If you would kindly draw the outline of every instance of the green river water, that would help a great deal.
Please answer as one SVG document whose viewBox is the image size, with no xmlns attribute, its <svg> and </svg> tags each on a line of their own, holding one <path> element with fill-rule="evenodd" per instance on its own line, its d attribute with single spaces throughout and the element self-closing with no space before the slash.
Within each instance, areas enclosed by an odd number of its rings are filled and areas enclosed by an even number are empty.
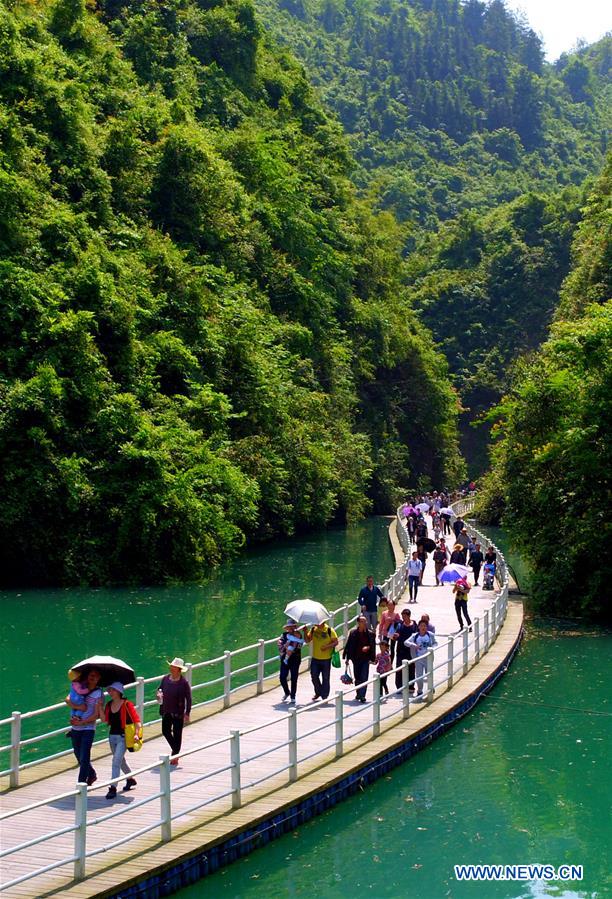
<svg viewBox="0 0 612 899">
<path fill-rule="evenodd" d="M 443 737 L 361 793 L 296 830 L 177 895 L 184 899 L 224 894 L 232 899 L 366 896 L 471 897 L 611 897 L 610 873 L 611 741 L 610 665 L 611 633 L 537 620 L 528 623 L 525 641 L 511 668 L 487 699 Z M 372 519 L 346 531 L 335 530 L 250 552 L 203 586 L 152 589 L 39 591 L 0 593 L 3 606 L 1 715 L 55 701 L 64 694 L 66 667 L 79 656 L 107 652 L 138 662 L 137 672 L 146 676 L 162 671 L 165 659 L 176 653 L 195 660 L 273 633 L 282 621 L 281 607 L 294 596 L 312 595 L 335 607 L 352 598 L 370 570 L 380 581 L 394 568 L 382 519 Z M 583 865 L 585 874 L 581 883 L 463 883 L 454 879 L 454 863 Z M 494 537 L 503 546 L 503 534 Z"/>
</svg>

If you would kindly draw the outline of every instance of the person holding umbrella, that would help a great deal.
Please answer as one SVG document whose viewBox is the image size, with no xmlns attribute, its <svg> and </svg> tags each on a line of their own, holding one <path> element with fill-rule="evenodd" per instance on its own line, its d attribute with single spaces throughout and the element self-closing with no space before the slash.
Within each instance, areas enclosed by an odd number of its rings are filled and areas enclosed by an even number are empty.
<svg viewBox="0 0 612 899">
<path fill-rule="evenodd" d="M 283 702 L 290 698 L 290 704 L 295 704 L 298 679 L 301 662 L 301 647 L 305 643 L 297 624 L 293 619 L 288 619 L 278 642 L 280 661 L 279 681 L 284 693 Z M 288 682 L 289 676 L 291 683 L 290 688 Z"/>
<path fill-rule="evenodd" d="M 181 749 L 183 728 L 185 724 L 189 724 L 192 701 L 191 689 L 189 684 L 183 676 L 183 672 L 187 670 L 183 659 L 175 657 L 172 662 L 168 662 L 170 673 L 163 678 L 157 693 L 157 699 L 160 704 L 160 713 L 162 717 L 162 733 L 169 745 L 173 756 L 177 756 Z M 173 758 L 170 763 L 174 766 L 178 765 L 178 758 Z"/>
<path fill-rule="evenodd" d="M 140 719 L 134 705 L 124 698 L 124 685 L 117 681 L 112 683 L 107 689 L 111 699 L 105 706 L 104 718 L 109 727 L 109 741 L 112 757 L 112 766 L 111 775 L 112 779 L 119 778 L 121 770 L 126 774 L 131 774 L 131 768 L 125 759 L 126 747 L 125 731 L 127 722 L 140 727 Z M 118 788 L 114 782 L 110 786 L 106 795 L 107 801 L 116 798 Z M 122 792 L 128 791 L 138 783 L 134 778 L 128 776 Z"/>
<path fill-rule="evenodd" d="M 86 783 L 90 787 L 97 779 L 97 774 L 91 763 L 91 749 L 95 736 L 97 720 L 102 717 L 102 705 L 103 693 L 99 686 L 102 676 L 100 671 L 91 666 L 85 675 L 79 666 L 74 666 L 72 670 L 79 671 L 86 683 L 89 692 L 80 698 L 82 702 L 75 704 L 68 694 L 65 700 L 66 704 L 71 708 L 75 710 L 82 710 L 81 716 L 71 715 L 70 721 L 71 729 L 68 735 L 71 740 L 74 754 L 79 765 L 78 783 Z M 81 709 L 84 702 L 85 710 Z"/>
</svg>

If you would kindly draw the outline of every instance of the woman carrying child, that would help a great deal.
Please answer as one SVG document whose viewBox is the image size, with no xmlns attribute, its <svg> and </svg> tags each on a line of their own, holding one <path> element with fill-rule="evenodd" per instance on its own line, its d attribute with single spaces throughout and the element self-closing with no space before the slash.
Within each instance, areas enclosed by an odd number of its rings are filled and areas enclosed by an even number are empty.
<svg viewBox="0 0 612 899">
<path fill-rule="evenodd" d="M 121 771 L 127 775 L 131 774 L 131 769 L 125 758 L 126 748 L 125 730 L 128 723 L 136 725 L 137 730 L 140 726 L 140 720 L 134 705 L 123 697 L 124 686 L 119 682 L 114 682 L 107 689 L 111 699 L 105 706 L 104 715 L 105 720 L 109 727 L 109 741 L 112 757 L 112 779 L 119 778 Z M 117 796 L 117 788 L 115 783 L 110 785 L 105 799 L 111 800 Z M 122 792 L 128 791 L 138 783 L 134 778 L 128 776 Z"/>
<path fill-rule="evenodd" d="M 301 648 L 305 641 L 296 622 L 290 618 L 284 627 L 281 636 L 278 641 L 280 660 L 279 680 L 284 692 L 283 702 L 290 698 L 290 704 L 295 704 L 298 679 L 301 662 Z M 291 683 L 289 688 L 289 676 Z"/>
</svg>

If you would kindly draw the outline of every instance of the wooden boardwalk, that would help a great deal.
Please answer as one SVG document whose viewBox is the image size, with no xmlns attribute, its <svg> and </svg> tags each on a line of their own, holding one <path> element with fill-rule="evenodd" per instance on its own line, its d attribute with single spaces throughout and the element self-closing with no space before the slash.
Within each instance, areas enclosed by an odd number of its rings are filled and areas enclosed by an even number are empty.
<svg viewBox="0 0 612 899">
<path fill-rule="evenodd" d="M 326 748 L 334 738 L 335 704 L 313 707 L 298 715 L 299 735 L 327 725 L 299 743 L 299 782 L 288 785 L 288 771 L 270 777 L 270 773 L 288 763 L 288 748 L 284 746 L 241 765 L 243 808 L 232 810 L 230 794 L 193 813 L 189 809 L 205 798 L 232 791 L 229 769 L 194 785 L 189 782 L 204 772 L 226 768 L 230 763 L 230 744 L 226 741 L 211 749 L 186 755 L 172 772 L 172 785 L 185 787 L 172 794 L 173 827 L 173 841 L 161 844 L 159 828 L 118 848 L 106 850 L 107 845 L 160 820 L 160 799 L 136 808 L 138 801 L 159 791 L 159 767 L 138 776 L 138 787 L 110 802 L 105 799 L 106 788 L 92 788 L 88 795 L 88 822 L 100 821 L 87 829 L 87 850 L 100 852 L 87 860 L 87 879 L 75 884 L 72 863 L 4 891 L 4 897 L 39 897 L 59 893 L 81 897 L 101 895 L 123 885 L 128 878 L 139 881 L 156 865 L 163 864 L 247 824 L 287 801 L 355 766 L 361 759 L 370 757 L 449 710 L 488 676 L 516 638 L 523 618 L 521 604 L 510 604 L 507 622 L 490 651 L 450 691 L 440 682 L 432 705 L 412 705 L 410 718 L 403 722 L 401 695 L 392 696 L 380 704 L 382 735 L 373 741 L 371 727 L 373 708 L 355 703 L 354 694 L 347 694 L 344 710 L 356 712 L 344 724 L 345 756 L 335 761 L 334 750 Z M 248 759 L 288 739 L 287 709 L 280 689 L 272 689 L 195 722 L 184 731 L 183 750 L 224 738 L 233 730 L 244 731 L 277 718 L 276 725 L 240 737 L 241 759 Z M 74 798 L 68 797 L 4 821 L 0 840 L 4 849 L 74 823 Z M 8 882 L 36 868 L 73 855 L 74 833 L 67 833 L 2 859 L 2 882 Z M 444 635 L 458 630 L 450 587 L 434 587 L 433 563 L 429 561 L 417 602 L 410 607 L 416 617 L 427 610 L 442 644 Z M 35 781 L 2 796 L 3 813 L 74 789 L 76 768 L 53 774 L 42 764 Z M 148 739 L 141 753 L 127 757 L 133 768 L 147 766 L 169 750 L 162 737 Z M 470 595 L 470 612 L 473 618 L 489 608 L 494 594 L 474 588 Z M 309 706 L 312 690 L 308 673 L 303 673 L 298 684 L 298 706 Z M 95 763 L 100 781 L 110 777 L 110 759 L 108 755 Z M 133 812 L 102 821 L 108 812 L 133 806 Z M 333 670 L 332 693 L 343 688 L 339 680 L 340 671 Z M 447 648 L 436 651 L 436 661 L 447 660 Z M 464 664 L 460 656 L 453 665 L 457 674 Z M 474 663 L 473 646 L 470 650 L 470 666 Z M 312 759 L 303 759 L 320 750 Z"/>
</svg>

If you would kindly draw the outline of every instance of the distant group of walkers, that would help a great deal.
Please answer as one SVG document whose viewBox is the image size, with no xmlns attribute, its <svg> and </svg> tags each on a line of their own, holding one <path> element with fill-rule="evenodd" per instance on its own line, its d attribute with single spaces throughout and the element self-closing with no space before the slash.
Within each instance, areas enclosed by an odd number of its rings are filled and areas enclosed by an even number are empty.
<svg viewBox="0 0 612 899">
<path fill-rule="evenodd" d="M 125 698 L 125 686 L 117 680 L 106 686 L 110 699 L 103 705 L 102 671 L 91 667 L 84 675 L 77 671 L 70 671 L 71 689 L 65 701 L 71 710 L 69 735 L 79 767 L 78 782 L 91 786 L 98 778 L 91 761 L 91 749 L 94 741 L 97 723 L 101 718 L 109 727 L 109 744 L 112 758 L 111 767 L 111 779 L 118 779 L 122 772 L 127 775 L 123 792 L 127 792 L 137 785 L 126 758 L 127 751 L 133 750 L 142 737 L 142 724 L 135 706 Z M 192 702 L 190 685 L 182 675 L 186 669 L 182 658 L 174 658 L 172 662 L 168 662 L 169 673 L 163 677 L 157 692 L 162 720 L 162 732 L 170 747 L 172 756 L 170 764 L 176 767 L 182 743 L 183 726 L 189 722 Z M 106 798 L 112 801 L 117 795 L 117 787 L 114 782 L 109 787 Z"/>
<path fill-rule="evenodd" d="M 355 700 L 365 704 L 371 665 L 380 676 L 381 700 L 389 695 L 388 674 L 395 668 L 395 691 L 403 689 L 403 662 L 408 661 L 409 692 L 422 702 L 428 654 L 437 645 L 434 626 L 428 614 L 422 614 L 419 620 L 413 618 L 410 608 L 397 609 L 395 602 L 384 595 L 372 576 L 368 576 L 357 597 L 360 613 L 344 644 L 342 654 L 346 669 L 341 681 L 355 684 Z M 125 696 L 124 683 L 103 681 L 102 672 L 94 667 L 85 672 L 71 672 L 71 690 L 65 701 L 71 710 L 69 735 L 79 767 L 78 781 L 91 786 L 98 778 L 91 762 L 91 750 L 98 720 L 102 720 L 108 725 L 111 756 L 111 779 L 116 782 L 125 773 L 124 793 L 137 785 L 125 756 L 134 746 L 134 739 L 142 739 L 142 725 L 136 708 Z M 495 549 L 490 545 L 484 554 L 478 541 L 471 535 L 461 517 L 453 518 L 447 493 L 435 493 L 405 503 L 400 511 L 411 543 L 416 544 L 407 565 L 408 604 L 416 604 L 429 554 L 433 551 L 436 587 L 440 586 L 447 565 L 470 566 L 477 586 L 483 571 L 483 588 L 492 589 L 497 561 Z M 329 699 L 332 664 L 341 668 L 338 634 L 327 621 L 309 627 L 289 618 L 278 641 L 280 664 L 279 681 L 284 693 L 283 701 L 295 706 L 303 647 L 311 644 L 310 677 L 313 688 L 312 702 Z M 162 680 L 157 691 L 163 734 L 170 747 L 173 767 L 178 764 L 184 725 L 189 723 L 192 705 L 191 688 L 184 675 L 186 668 L 183 659 L 176 657 L 168 663 L 169 672 Z M 467 604 L 471 585 L 463 573 L 453 583 L 454 604 L 460 630 L 471 625 Z M 116 798 L 117 786 L 113 782 L 106 795 L 108 800 Z M 104 704 L 101 682 L 105 683 L 110 699 Z M 455 536 L 452 548 L 446 543 L 450 534 Z M 428 535 L 431 527 L 434 539 Z"/>
</svg>

